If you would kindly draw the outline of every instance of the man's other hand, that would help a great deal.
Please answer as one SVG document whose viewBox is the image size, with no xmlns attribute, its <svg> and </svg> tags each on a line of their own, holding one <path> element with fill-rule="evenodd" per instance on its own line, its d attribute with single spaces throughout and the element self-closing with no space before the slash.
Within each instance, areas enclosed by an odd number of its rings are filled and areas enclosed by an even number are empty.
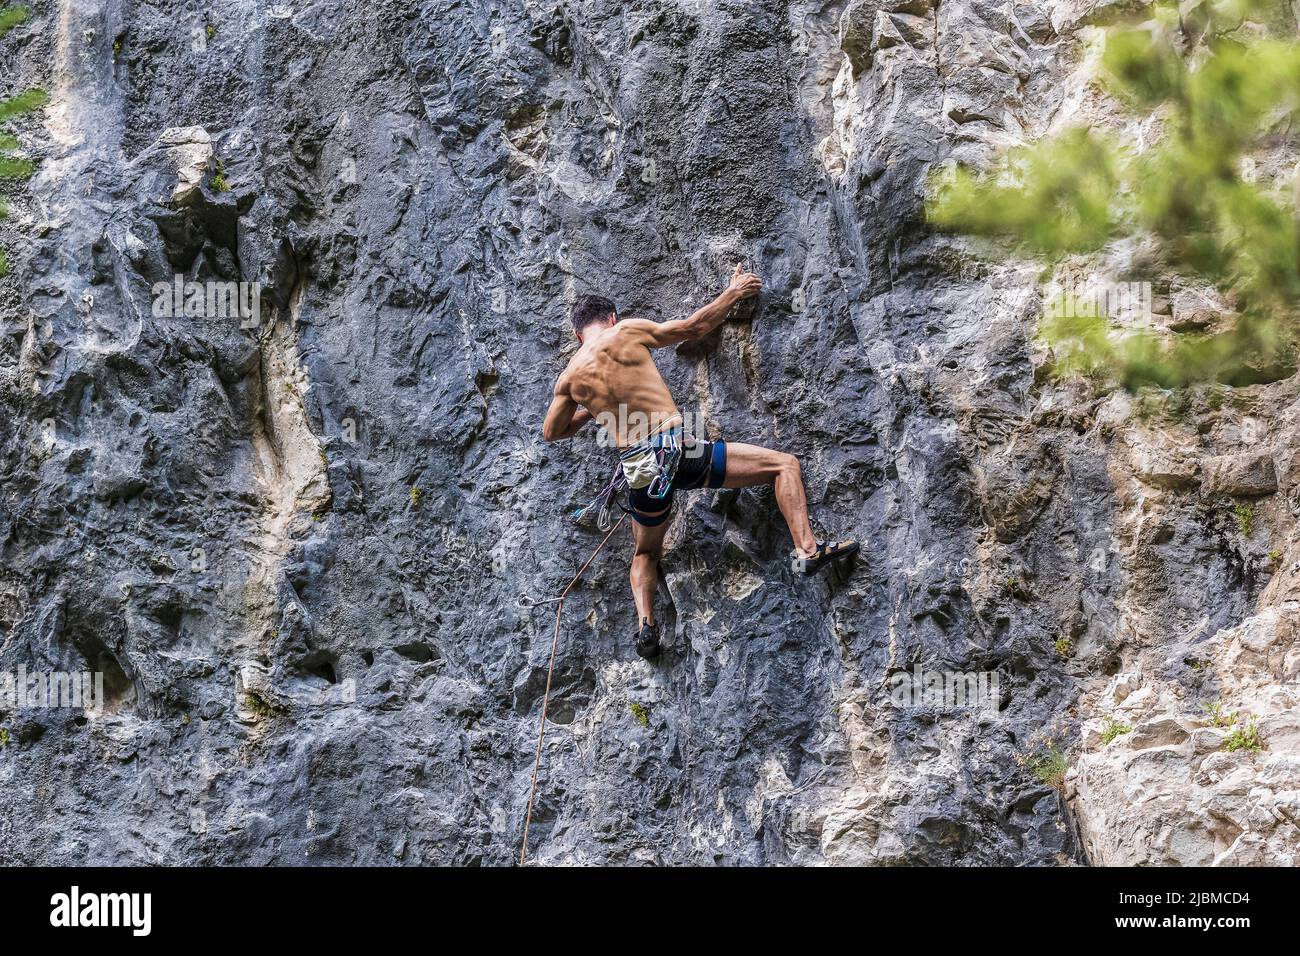
<svg viewBox="0 0 1300 956">
<path fill-rule="evenodd" d="M 738 300 L 758 294 L 762 287 L 762 280 L 755 274 L 744 271 L 741 264 L 737 264 L 729 284 L 727 291 L 733 294 Z"/>
</svg>

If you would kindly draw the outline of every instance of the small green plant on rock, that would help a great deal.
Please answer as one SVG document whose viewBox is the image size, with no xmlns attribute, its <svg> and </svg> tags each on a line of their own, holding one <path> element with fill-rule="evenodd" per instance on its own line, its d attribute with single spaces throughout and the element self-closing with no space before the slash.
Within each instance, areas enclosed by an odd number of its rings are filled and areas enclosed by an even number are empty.
<svg viewBox="0 0 1300 956">
<path fill-rule="evenodd" d="M 633 717 L 644 727 L 649 727 L 650 712 L 648 708 L 637 702 L 630 702 L 629 709 Z"/>
<path fill-rule="evenodd" d="M 1073 641 L 1068 636 L 1061 636 L 1056 639 L 1054 644 L 1056 652 L 1063 657 L 1068 657 L 1073 653 L 1074 647 Z"/>
<path fill-rule="evenodd" d="M 212 176 L 211 184 L 213 191 L 219 194 L 230 191 L 230 185 L 225 173 L 224 162 L 219 159 L 216 162 L 217 169 L 216 173 Z"/>
<path fill-rule="evenodd" d="M 1248 538 L 1251 536 L 1254 526 L 1254 514 L 1253 509 L 1250 505 L 1242 504 L 1237 504 L 1234 508 L 1234 513 L 1241 535 Z"/>
<path fill-rule="evenodd" d="M 1219 700 L 1205 705 L 1209 721 L 1213 727 L 1222 728 L 1232 727 L 1236 723 L 1237 717 L 1235 712 L 1225 710 Z"/>
<path fill-rule="evenodd" d="M 1277 549 L 1274 549 L 1269 552 L 1268 557 L 1271 564 L 1275 568 L 1281 565 L 1283 556 L 1281 550 Z"/>
<path fill-rule="evenodd" d="M 1068 769 L 1068 760 L 1063 743 L 1063 732 L 1054 730 L 1036 732 L 1029 740 L 1027 750 L 1015 754 L 1015 759 L 1018 766 L 1028 770 L 1038 782 L 1059 790 L 1064 787 L 1065 776 Z"/>
<path fill-rule="evenodd" d="M 1104 744 L 1108 744 L 1118 737 L 1132 732 L 1133 728 L 1131 725 L 1115 720 L 1113 717 L 1108 715 L 1105 719 L 1105 724 L 1101 736 Z"/>
<path fill-rule="evenodd" d="M 8 729 L 4 727 L 0 727 L 0 748 L 8 745 L 10 741 L 10 735 Z"/>
<path fill-rule="evenodd" d="M 206 25 L 205 31 L 208 40 L 215 39 L 218 33 L 217 27 L 213 24 L 210 23 Z"/>
<path fill-rule="evenodd" d="M 1017 577 L 1009 577 L 1005 582 L 1005 588 L 1006 592 L 1010 597 L 1021 600 L 1029 600 L 1033 597 L 1032 593 L 1022 580 Z"/>
<path fill-rule="evenodd" d="M 244 695 L 245 705 L 260 719 L 268 719 L 288 712 L 285 707 L 274 702 L 255 690 L 247 690 Z"/>
<path fill-rule="evenodd" d="M 1226 752 L 1234 752 L 1240 750 L 1247 750 L 1253 752 L 1258 752 L 1263 749 L 1263 744 L 1260 738 L 1257 725 L 1258 721 L 1257 717 L 1251 716 L 1245 724 L 1240 724 L 1233 728 L 1224 741 L 1223 748 Z"/>
<path fill-rule="evenodd" d="M 1044 753 L 1031 757 L 1027 764 L 1031 772 L 1038 781 L 1059 790 L 1063 785 L 1065 775 L 1068 769 L 1068 762 L 1066 756 L 1060 750 L 1050 749 Z"/>
<path fill-rule="evenodd" d="M 413 486 L 409 491 L 410 501 L 412 506 L 418 508 L 420 504 L 423 494 L 422 489 L 417 486 Z"/>
</svg>

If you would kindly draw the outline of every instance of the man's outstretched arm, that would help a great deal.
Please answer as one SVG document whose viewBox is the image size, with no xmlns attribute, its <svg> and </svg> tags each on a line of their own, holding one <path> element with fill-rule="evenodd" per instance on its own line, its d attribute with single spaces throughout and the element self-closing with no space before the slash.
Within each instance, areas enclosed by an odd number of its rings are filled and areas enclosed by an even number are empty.
<svg viewBox="0 0 1300 956">
<path fill-rule="evenodd" d="M 721 324 L 736 303 L 743 299 L 757 294 L 762 288 L 761 279 L 755 274 L 744 272 L 738 263 L 727 288 L 714 300 L 685 319 L 672 320 L 657 324 L 646 320 L 629 320 L 621 324 L 635 330 L 643 336 L 648 347 L 659 348 L 706 336 Z"/>
<path fill-rule="evenodd" d="M 543 438 L 547 441 L 555 441 L 573 437 L 593 417 L 588 411 L 578 406 L 562 388 L 557 384 L 553 399 L 547 413 L 543 427 Z"/>
</svg>

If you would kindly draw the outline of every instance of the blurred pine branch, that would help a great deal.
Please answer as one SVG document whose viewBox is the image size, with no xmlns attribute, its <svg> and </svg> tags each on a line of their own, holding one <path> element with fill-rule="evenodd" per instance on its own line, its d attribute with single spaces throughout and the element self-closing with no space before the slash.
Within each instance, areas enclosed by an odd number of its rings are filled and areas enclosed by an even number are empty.
<svg viewBox="0 0 1300 956">
<path fill-rule="evenodd" d="M 1140 153 L 1096 130 L 1074 128 L 1011 152 L 983 174 L 959 167 L 933 176 L 927 206 L 931 221 L 945 230 L 991 238 L 1051 268 L 1070 256 L 1097 252 L 1120 240 L 1155 241 L 1161 272 L 1212 285 L 1238 313 L 1230 328 L 1210 334 L 1116 328 L 1105 314 L 1044 318 L 1039 335 L 1054 351 L 1057 371 L 1077 371 L 1114 379 L 1131 389 L 1150 384 L 1168 387 L 1213 380 L 1235 384 L 1277 377 L 1293 368 L 1300 289 L 1300 230 L 1297 225 L 1296 183 L 1292 174 L 1270 182 L 1250 182 L 1242 172 L 1253 149 L 1295 142 L 1294 123 L 1300 104 L 1300 50 L 1294 17 L 1286 0 L 1168 0 L 1150 3 L 1105 27 L 1101 60 L 1105 89 L 1130 116 L 1156 119 L 1160 141 Z"/>
<path fill-rule="evenodd" d="M 0 132 L 0 179 L 28 179 L 34 171 L 36 165 L 33 161 L 11 155 L 20 148 L 19 140 L 11 134 Z M 48 96 L 43 90 L 30 89 L 0 101 L 0 123 L 4 123 L 42 108 L 48 101 Z M 0 38 L 30 18 L 31 12 L 28 7 L 19 5 L 0 7 Z M 0 277 L 8 273 L 7 258 L 0 249 Z M 8 215 L 8 202 L 0 196 L 0 220 Z"/>
</svg>

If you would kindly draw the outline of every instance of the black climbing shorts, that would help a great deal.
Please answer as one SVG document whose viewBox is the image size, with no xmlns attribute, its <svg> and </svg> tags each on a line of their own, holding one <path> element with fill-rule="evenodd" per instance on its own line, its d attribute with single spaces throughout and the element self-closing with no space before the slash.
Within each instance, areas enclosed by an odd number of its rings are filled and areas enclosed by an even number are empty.
<svg viewBox="0 0 1300 956">
<path fill-rule="evenodd" d="M 661 525 L 669 519 L 675 493 L 679 490 L 689 490 L 703 487 L 721 488 L 725 480 L 727 448 L 725 441 L 700 441 L 686 438 L 675 475 L 666 496 L 657 499 L 650 496 L 648 487 L 629 491 L 632 520 L 643 526 L 652 527 Z"/>
</svg>

